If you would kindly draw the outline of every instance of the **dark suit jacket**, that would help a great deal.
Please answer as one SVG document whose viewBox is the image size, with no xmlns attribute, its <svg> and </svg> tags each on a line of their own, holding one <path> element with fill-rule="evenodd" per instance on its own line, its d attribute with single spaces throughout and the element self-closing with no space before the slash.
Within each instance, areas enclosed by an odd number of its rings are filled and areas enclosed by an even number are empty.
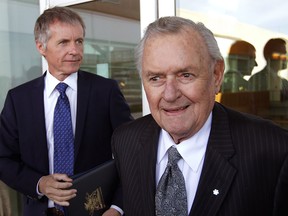
<svg viewBox="0 0 288 216">
<path fill-rule="evenodd" d="M 36 191 L 36 185 L 41 176 L 49 174 L 48 154 L 45 123 L 43 95 L 45 73 L 43 76 L 15 88 L 9 91 L 6 100 L 1 116 L 0 129 L 0 178 L 11 187 L 22 193 L 27 197 L 24 201 L 24 215 L 34 216 L 41 216 L 47 208 L 47 198 L 43 197 L 39 200 Z M 89 73 L 79 70 L 78 75 L 77 109 L 75 139 L 75 174 L 85 171 L 112 158 L 111 145 L 111 139 L 112 133 L 116 127 L 123 123 L 131 120 L 130 110 L 120 90 L 116 81 L 108 79 Z"/>
<path fill-rule="evenodd" d="M 202 172 L 193 205 L 189 215 L 194 216 L 256 216 L 288 215 L 288 135 L 286 131 L 270 122 L 230 110 L 221 105 L 216 103 L 213 110 L 212 124 Z M 112 138 L 112 150 L 115 157 L 122 184 L 124 208 L 125 216 L 155 216 L 154 198 L 156 185 L 155 171 L 158 143 L 160 128 L 150 114 L 118 128 Z M 219 191 L 219 195 L 213 195 L 214 188 Z"/>
</svg>

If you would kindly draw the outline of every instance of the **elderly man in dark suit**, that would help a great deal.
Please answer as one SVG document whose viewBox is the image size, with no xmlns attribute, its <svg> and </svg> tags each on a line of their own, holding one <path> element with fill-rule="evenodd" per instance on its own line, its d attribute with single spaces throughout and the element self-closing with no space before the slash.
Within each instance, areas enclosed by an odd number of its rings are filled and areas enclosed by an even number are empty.
<svg viewBox="0 0 288 216">
<path fill-rule="evenodd" d="M 144 36 L 136 50 L 137 62 L 148 101 L 151 113 L 130 123 L 124 125 L 115 130 L 112 139 L 112 149 L 121 180 L 123 195 L 124 211 L 127 216 L 179 215 L 202 216 L 255 216 L 288 215 L 288 132 L 268 121 L 252 116 L 234 111 L 223 106 L 215 101 L 215 94 L 219 92 L 223 76 L 224 62 L 213 34 L 203 24 L 179 17 L 163 17 L 149 25 Z"/>
<path fill-rule="evenodd" d="M 105 162 L 113 158 L 110 143 L 113 130 L 123 123 L 132 120 L 129 107 L 124 98 L 116 82 L 90 73 L 79 70 L 82 61 L 85 31 L 85 26 L 80 16 L 68 8 L 56 7 L 47 10 L 37 19 L 34 30 L 36 46 L 41 55 L 48 61 L 48 69 L 43 76 L 15 88 L 8 92 L 5 104 L 1 114 L 0 127 L 0 179 L 16 190 L 25 195 L 23 212 L 23 216 L 58 215 L 64 215 L 65 211 L 62 206 L 69 206 L 69 200 L 77 195 L 76 191 L 73 187 L 72 180 L 68 175 L 80 173 Z M 60 154 L 58 159 L 67 158 L 68 162 L 56 160 L 55 155 L 62 151 L 57 146 L 60 141 L 57 136 L 57 145 L 55 133 L 59 134 L 65 126 L 62 120 L 60 128 L 55 128 L 54 107 L 58 105 L 57 100 L 68 98 L 69 115 L 65 115 L 65 121 L 69 119 L 67 129 L 70 133 L 71 140 L 70 145 Z M 116 207 L 108 210 L 111 215 L 119 215 Z M 66 88 L 66 94 L 60 96 L 59 85 Z M 58 171 L 69 166 L 71 172 Z M 114 204 L 119 206 L 121 202 L 116 200 Z M 69 142 L 65 138 L 61 145 Z M 68 157 L 67 152 L 71 153 Z"/>
</svg>

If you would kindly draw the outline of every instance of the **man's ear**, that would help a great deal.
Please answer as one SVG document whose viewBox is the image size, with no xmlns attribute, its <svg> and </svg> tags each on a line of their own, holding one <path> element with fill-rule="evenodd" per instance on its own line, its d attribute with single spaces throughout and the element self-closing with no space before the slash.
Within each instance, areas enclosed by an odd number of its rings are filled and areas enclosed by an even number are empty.
<svg viewBox="0 0 288 216">
<path fill-rule="evenodd" d="M 45 53 L 46 49 L 43 44 L 44 43 L 42 43 L 38 41 L 36 41 L 36 47 L 38 51 L 41 55 L 45 57 Z"/>
<path fill-rule="evenodd" d="M 220 91 L 222 83 L 224 76 L 225 64 L 223 60 L 218 60 L 215 65 L 214 69 L 214 73 L 215 89 L 215 94 L 216 94 Z"/>
</svg>

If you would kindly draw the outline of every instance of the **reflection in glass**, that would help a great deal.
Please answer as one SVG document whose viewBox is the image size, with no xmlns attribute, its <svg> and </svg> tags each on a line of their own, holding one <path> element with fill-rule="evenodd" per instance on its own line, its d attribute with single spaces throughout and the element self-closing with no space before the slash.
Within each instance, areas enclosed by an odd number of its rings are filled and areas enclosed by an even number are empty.
<svg viewBox="0 0 288 216">
<path fill-rule="evenodd" d="M 270 91 L 270 100 L 275 101 L 288 100 L 287 90 L 288 86 L 288 81 L 278 75 L 279 71 L 287 68 L 286 49 L 286 40 L 279 38 L 272 38 L 266 43 L 263 50 L 263 54 L 266 61 L 266 64 L 264 68 L 250 77 L 249 81 L 251 84 L 254 91 L 266 90 Z"/>
<path fill-rule="evenodd" d="M 286 8 L 288 7 L 288 2 L 277 0 L 273 2 L 256 0 L 255 1 L 245 0 L 234 1 L 218 0 L 197 0 L 193 1 L 187 0 L 176 0 L 176 15 L 196 21 L 204 23 L 214 34 L 216 38 L 222 54 L 226 61 L 226 68 L 224 82 L 221 91 L 216 97 L 216 101 L 220 102 L 237 110 L 254 114 L 272 120 L 284 128 L 288 128 L 288 76 L 286 50 L 287 44 L 282 43 L 282 48 L 269 51 L 269 59 L 263 51 L 266 43 L 272 38 L 278 38 L 287 41 L 288 37 L 288 29 L 286 28 L 288 24 Z M 247 57 L 241 55 L 228 53 L 232 42 L 239 41 L 249 41 L 255 48 L 256 60 L 253 56 Z M 269 15 L 265 13 L 264 20 L 262 15 L 264 11 L 269 11 Z M 274 43 L 273 47 L 279 46 Z M 248 69 L 254 67 L 252 71 Z"/>
<path fill-rule="evenodd" d="M 228 69 L 225 74 L 223 83 L 222 88 L 222 92 L 232 92 L 247 91 L 251 90 L 250 83 L 243 76 L 250 76 L 252 71 L 254 67 L 258 65 L 256 61 L 256 51 L 253 45 L 246 41 L 241 40 L 233 43 L 230 48 L 227 59 L 227 67 Z"/>
<path fill-rule="evenodd" d="M 142 102 L 141 81 L 138 73 L 134 64 L 134 50 L 135 44 L 131 44 L 93 39 L 89 39 L 85 40 L 84 57 L 81 67 L 82 70 L 88 71 L 102 76 L 111 78 L 117 81 L 130 107 L 131 111 L 134 116 L 138 116 L 142 111 Z"/>
</svg>

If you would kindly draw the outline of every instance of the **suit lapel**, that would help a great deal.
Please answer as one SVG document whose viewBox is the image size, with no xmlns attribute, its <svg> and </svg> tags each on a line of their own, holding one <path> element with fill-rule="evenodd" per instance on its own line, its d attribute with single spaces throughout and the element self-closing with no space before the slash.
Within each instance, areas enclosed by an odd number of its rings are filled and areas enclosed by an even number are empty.
<svg viewBox="0 0 288 216">
<path fill-rule="evenodd" d="M 157 154 L 158 143 L 160 128 L 153 119 L 150 114 L 150 121 L 146 128 L 143 132 L 142 136 L 140 140 L 141 148 L 139 152 L 139 166 L 140 168 L 139 172 L 140 178 L 141 192 L 143 195 L 143 206 L 145 206 L 145 214 L 142 215 L 148 215 L 150 216 L 155 215 L 154 204 L 154 199 L 156 186 L 155 181 L 156 160 Z"/>
<path fill-rule="evenodd" d="M 31 100 L 27 103 L 30 104 L 32 113 L 31 126 L 34 127 L 34 132 L 35 138 L 39 141 L 35 142 L 37 145 L 41 145 L 41 147 L 40 148 L 35 146 L 38 150 L 39 155 L 43 155 L 46 157 L 42 157 L 45 168 L 47 173 L 49 172 L 48 152 L 47 143 L 46 129 L 45 120 L 44 99 L 43 95 L 44 87 L 44 78 L 47 74 L 45 72 L 44 75 L 39 78 L 35 80 L 32 90 L 28 93 L 30 99 Z"/>
<path fill-rule="evenodd" d="M 212 216 L 216 215 L 224 199 L 227 194 L 235 176 L 237 171 L 234 167 L 230 165 L 229 160 L 234 154 L 234 150 L 231 139 L 230 134 L 229 124 L 227 115 L 223 109 L 220 105 L 216 104 L 214 107 L 211 131 L 205 156 L 205 159 L 198 187 L 192 208 L 189 216 L 199 216 L 203 215 L 207 216 Z"/>
<path fill-rule="evenodd" d="M 79 149 L 84 128 L 87 111 L 88 104 L 91 84 L 90 80 L 86 78 L 84 73 L 80 71 L 78 72 L 78 76 L 77 85 L 78 83 L 77 92 L 77 109 L 76 120 L 75 139 L 75 157 L 76 159 Z"/>
</svg>

